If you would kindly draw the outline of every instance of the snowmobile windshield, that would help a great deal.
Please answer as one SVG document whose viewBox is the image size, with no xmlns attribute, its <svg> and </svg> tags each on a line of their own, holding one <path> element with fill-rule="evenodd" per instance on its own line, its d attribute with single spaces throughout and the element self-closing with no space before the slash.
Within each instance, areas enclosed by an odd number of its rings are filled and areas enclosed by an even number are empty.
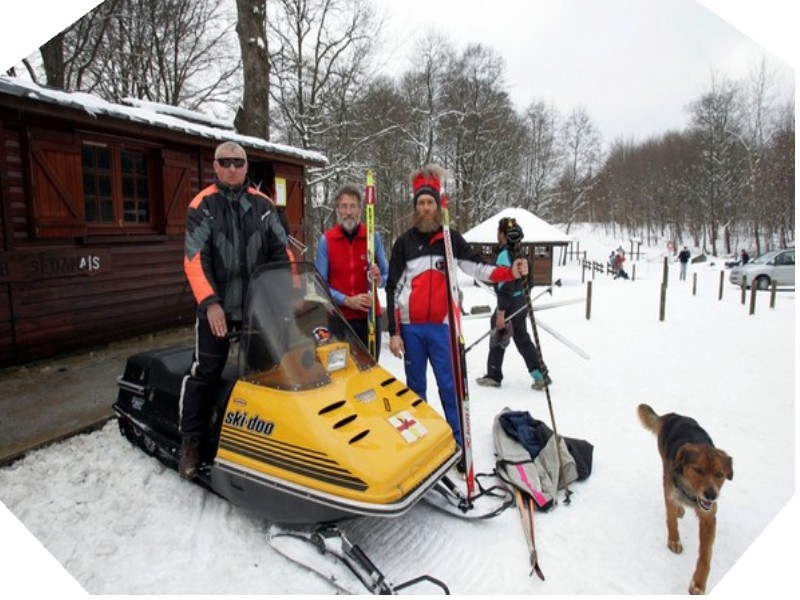
<svg viewBox="0 0 800 600">
<path fill-rule="evenodd" d="M 239 358 L 240 375 L 244 380 L 273 388 L 287 390 L 304 390 L 316 388 L 329 383 L 337 365 L 329 357 L 331 348 L 349 348 L 346 353 L 360 371 L 372 368 L 376 362 L 334 304 L 326 283 L 311 262 L 268 264 L 258 269 L 250 281 L 242 326 Z"/>
</svg>

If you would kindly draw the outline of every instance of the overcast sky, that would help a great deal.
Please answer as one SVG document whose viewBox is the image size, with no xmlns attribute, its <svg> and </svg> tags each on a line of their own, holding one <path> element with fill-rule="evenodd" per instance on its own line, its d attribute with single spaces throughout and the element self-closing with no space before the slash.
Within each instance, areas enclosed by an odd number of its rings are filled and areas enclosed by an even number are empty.
<svg viewBox="0 0 800 600">
<path fill-rule="evenodd" d="M 585 108 L 607 142 L 620 138 L 640 140 L 673 129 L 682 129 L 688 121 L 686 106 L 709 88 L 712 73 L 733 79 L 742 78 L 763 59 L 779 73 L 785 95 L 795 88 L 796 45 L 790 24 L 795 22 L 789 0 L 599 0 L 373 0 L 385 20 L 384 41 L 392 76 L 407 70 L 416 45 L 434 28 L 460 50 L 470 42 L 479 42 L 496 50 L 505 60 L 508 91 L 520 111 L 534 99 L 543 99 L 564 114 L 579 106 Z M 46 0 L 6 3 L 0 26 L 0 65 L 4 71 L 95 5 L 96 0 L 73 0 L 59 4 Z"/>
<path fill-rule="evenodd" d="M 641 139 L 673 129 L 683 129 L 689 117 L 685 107 L 709 89 L 712 73 L 734 79 L 743 78 L 763 60 L 776 69 L 786 99 L 794 88 L 794 69 L 778 56 L 735 28 L 704 5 L 691 0 L 376 0 L 379 13 L 383 15 L 386 46 L 391 55 L 389 70 L 406 70 L 417 46 L 435 28 L 459 51 L 472 41 L 492 48 L 505 59 L 507 88 L 516 106 L 522 111 L 533 99 L 542 99 L 564 113 L 583 105 L 608 142 L 619 137 Z M 780 20 L 780 10 L 771 10 L 769 1 L 761 4 L 772 19 Z"/>
</svg>

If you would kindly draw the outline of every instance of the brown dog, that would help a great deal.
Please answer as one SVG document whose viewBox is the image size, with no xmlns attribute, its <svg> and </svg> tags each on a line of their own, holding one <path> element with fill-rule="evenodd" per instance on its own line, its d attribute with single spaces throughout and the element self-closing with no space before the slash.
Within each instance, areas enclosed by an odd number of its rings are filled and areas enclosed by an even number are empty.
<svg viewBox="0 0 800 600">
<path fill-rule="evenodd" d="M 663 463 L 663 482 L 668 534 L 668 548 L 675 553 L 681 553 L 683 549 L 680 539 L 677 519 L 684 516 L 684 505 L 694 509 L 699 521 L 700 542 L 698 559 L 689 589 L 690 594 L 704 594 L 709 571 L 716 530 L 717 499 L 724 482 L 733 478 L 732 458 L 723 451 L 715 448 L 709 435 L 694 419 L 673 413 L 658 416 L 648 404 L 639 404 L 638 409 L 639 417 L 645 427 L 657 435 L 659 452 Z"/>
</svg>

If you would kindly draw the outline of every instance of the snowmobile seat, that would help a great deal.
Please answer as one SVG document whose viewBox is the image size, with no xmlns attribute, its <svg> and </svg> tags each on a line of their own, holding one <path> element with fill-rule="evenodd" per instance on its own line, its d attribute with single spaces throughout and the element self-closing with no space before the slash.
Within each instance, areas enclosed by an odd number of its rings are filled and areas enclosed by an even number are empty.
<svg viewBox="0 0 800 600">
<path fill-rule="evenodd" d="M 172 396 L 179 396 L 183 378 L 188 373 L 191 366 L 193 351 L 192 347 L 175 347 L 149 352 L 151 359 L 149 365 L 149 388 L 156 390 Z"/>
</svg>

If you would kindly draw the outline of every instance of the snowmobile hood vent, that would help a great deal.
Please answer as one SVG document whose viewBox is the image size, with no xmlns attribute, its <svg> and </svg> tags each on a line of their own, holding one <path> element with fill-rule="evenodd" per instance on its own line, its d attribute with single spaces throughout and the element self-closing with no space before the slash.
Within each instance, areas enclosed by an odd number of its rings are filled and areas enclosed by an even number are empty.
<svg viewBox="0 0 800 600">
<path fill-rule="evenodd" d="M 346 400 L 341 400 L 324 407 L 318 411 L 318 415 L 322 415 L 337 410 L 346 404 Z"/>
</svg>

